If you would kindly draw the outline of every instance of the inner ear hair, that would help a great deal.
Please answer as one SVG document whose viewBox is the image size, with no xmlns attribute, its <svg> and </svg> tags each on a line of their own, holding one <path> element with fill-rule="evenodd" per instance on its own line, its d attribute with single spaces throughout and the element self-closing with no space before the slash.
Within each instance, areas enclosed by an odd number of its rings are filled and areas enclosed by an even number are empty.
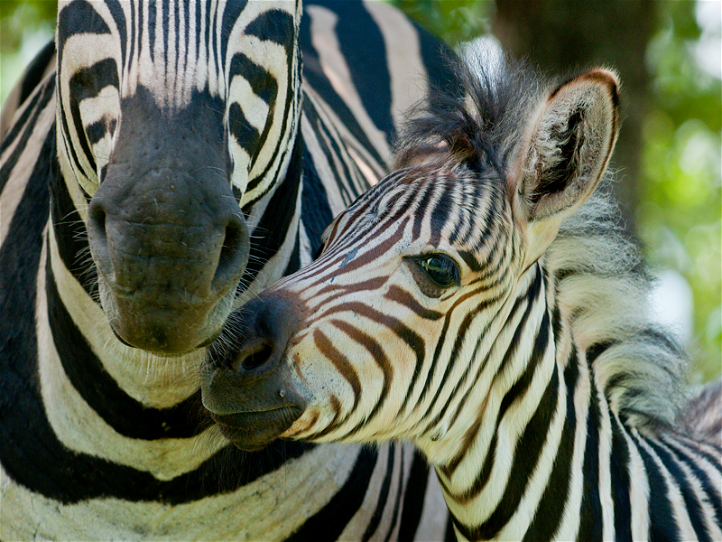
<svg viewBox="0 0 722 542">
<path fill-rule="evenodd" d="M 615 74 L 608 70 L 596 69 L 570 79 L 553 90 L 538 107 L 526 129 L 519 154 L 520 164 L 512 181 L 516 186 L 516 197 L 520 198 L 519 206 L 527 221 L 536 221 L 566 213 L 580 206 L 594 191 L 607 166 L 618 132 L 618 114 L 619 108 L 618 81 Z"/>
</svg>

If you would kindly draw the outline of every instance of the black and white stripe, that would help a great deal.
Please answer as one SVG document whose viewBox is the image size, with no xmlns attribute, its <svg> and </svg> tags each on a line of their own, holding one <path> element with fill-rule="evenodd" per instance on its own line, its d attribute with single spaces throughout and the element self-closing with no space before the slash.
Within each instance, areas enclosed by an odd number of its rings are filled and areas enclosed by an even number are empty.
<svg viewBox="0 0 722 542">
<path fill-rule="evenodd" d="M 650 319 L 645 305 L 650 283 L 636 247 L 623 236 L 616 208 L 604 195 L 594 194 L 616 140 L 618 100 L 616 75 L 596 69 L 551 87 L 523 68 L 510 67 L 479 52 L 461 72 L 466 82 L 464 96 L 437 95 L 409 126 L 403 154 L 416 164 L 391 173 L 341 214 L 326 231 L 324 250 L 315 262 L 273 285 L 231 318 L 203 368 L 203 401 L 224 434 L 241 448 L 280 438 L 314 442 L 379 442 L 412 439 L 435 467 L 459 540 L 718 540 L 722 535 L 722 444 L 709 428 L 719 427 L 721 386 L 693 405 L 683 424 L 676 420 L 685 355 Z M 276 431 L 261 431 L 260 414 Z"/>
<path fill-rule="evenodd" d="M 201 413 L 197 367 L 204 351 L 183 345 L 170 350 L 161 306 L 146 319 L 159 327 L 148 350 L 133 348 L 122 319 L 139 317 L 157 298 L 190 314 L 204 290 L 183 269 L 213 250 L 198 248 L 207 239 L 193 234 L 211 214 L 200 214 L 188 225 L 163 213 L 175 205 L 189 213 L 222 202 L 240 237 L 249 238 L 247 254 L 235 257 L 226 221 L 214 250 L 234 262 L 221 308 L 207 311 L 216 321 L 201 329 L 194 345 L 211 338 L 228 313 L 277 279 L 309 262 L 320 246 L 320 234 L 333 217 L 387 171 L 402 111 L 426 94 L 423 74 L 441 83 L 454 76 L 440 60 L 442 46 L 389 6 L 380 3 L 328 2 L 299 2 L 131 2 L 76 0 L 60 3 L 56 57 L 51 43 L 28 70 L 3 115 L 4 138 L 0 150 L 0 396 L 0 456 L 3 478 L 0 539 L 163 539 L 304 540 L 441 538 L 446 530 L 446 514 L 439 514 L 440 493 L 422 457 L 411 448 L 393 444 L 376 449 L 280 442 L 250 454 L 228 446 Z M 136 252 L 163 272 L 160 278 L 134 259 L 123 260 L 131 271 L 125 289 L 157 288 L 128 315 L 116 287 L 117 259 L 103 268 L 104 238 L 122 233 L 134 223 L 147 225 L 151 242 L 121 236 L 120 251 Z M 164 295 L 183 277 L 180 299 Z M 182 321 L 190 336 L 202 318 Z M 216 183 L 210 199 L 203 183 Z"/>
</svg>

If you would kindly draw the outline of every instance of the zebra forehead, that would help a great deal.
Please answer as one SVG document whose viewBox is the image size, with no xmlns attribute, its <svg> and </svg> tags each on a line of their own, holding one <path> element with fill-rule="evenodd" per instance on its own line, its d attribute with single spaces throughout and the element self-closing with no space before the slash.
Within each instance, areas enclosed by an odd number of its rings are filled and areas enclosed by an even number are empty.
<svg viewBox="0 0 722 542">
<path fill-rule="evenodd" d="M 413 214 L 419 219 L 427 217 L 434 223 L 441 226 L 452 218 L 456 221 L 484 222 L 504 216 L 507 209 L 506 185 L 493 167 L 471 169 L 462 163 L 452 161 L 448 163 L 444 162 L 434 165 L 426 165 L 408 168 L 390 175 L 375 187 L 367 200 L 375 217 L 379 217 L 398 205 L 400 211 Z"/>
<path fill-rule="evenodd" d="M 135 95 L 138 86 L 143 86 L 153 95 L 160 107 L 175 109 L 185 107 L 198 91 L 228 99 L 234 77 L 239 75 L 253 86 L 258 84 L 258 70 L 238 70 L 242 66 L 261 67 L 275 79 L 288 78 L 288 67 L 295 55 L 300 14 L 299 2 L 277 1 L 251 2 L 145 2 L 135 1 L 116 3 L 76 1 L 61 2 L 58 20 L 58 48 L 61 59 L 66 46 L 73 55 L 115 58 L 121 85 L 121 95 L 125 97 Z M 73 47 L 74 36 L 83 36 L 77 48 Z M 89 39 L 97 41 L 94 48 L 86 47 Z M 89 58 L 83 58 L 80 63 L 87 66 Z"/>
</svg>

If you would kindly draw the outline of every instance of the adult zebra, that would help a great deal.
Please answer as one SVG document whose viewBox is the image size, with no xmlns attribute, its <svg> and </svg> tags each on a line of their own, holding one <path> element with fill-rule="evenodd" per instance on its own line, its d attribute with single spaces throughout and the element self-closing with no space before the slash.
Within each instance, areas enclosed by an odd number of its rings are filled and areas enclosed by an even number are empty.
<svg viewBox="0 0 722 542">
<path fill-rule="evenodd" d="M 654 328 L 644 308 L 649 284 L 636 248 L 622 235 L 615 206 L 594 191 L 605 169 L 616 138 L 618 100 L 616 75 L 597 69 L 552 87 L 525 71 L 478 59 L 465 74 L 466 98 L 439 95 L 410 127 L 406 148 L 418 158 L 417 145 L 437 150 L 424 164 L 395 171 L 360 198 L 328 227 L 322 255 L 312 264 L 272 286 L 230 318 L 203 371 L 203 400 L 224 432 L 237 446 L 257 446 L 274 436 L 318 442 L 412 439 L 435 466 L 460 540 L 719 540 L 722 536 L 722 444 L 719 433 L 721 386 L 697 404 L 687 426 L 674 424 L 684 356 L 666 335 Z M 276 436 L 249 429 L 249 425 L 278 417 Z"/>
<path fill-rule="evenodd" d="M 439 61 L 440 44 L 382 3 L 308 2 L 303 13 L 299 2 L 91 2 L 76 0 L 60 4 L 57 34 L 57 67 L 52 43 L 29 68 L 3 118 L 14 116 L 0 150 L 0 236 L 0 460 L 3 469 L 0 539 L 271 539 L 310 540 L 413 538 L 415 532 L 435 537 L 435 492 L 426 490 L 429 471 L 411 449 L 394 445 L 376 450 L 334 446 L 280 445 L 255 453 L 242 453 L 211 434 L 216 430 L 201 418 L 197 364 L 231 309 L 310 258 L 329 219 L 385 171 L 400 111 L 426 93 L 423 74 L 448 82 L 450 74 Z"/>
</svg>

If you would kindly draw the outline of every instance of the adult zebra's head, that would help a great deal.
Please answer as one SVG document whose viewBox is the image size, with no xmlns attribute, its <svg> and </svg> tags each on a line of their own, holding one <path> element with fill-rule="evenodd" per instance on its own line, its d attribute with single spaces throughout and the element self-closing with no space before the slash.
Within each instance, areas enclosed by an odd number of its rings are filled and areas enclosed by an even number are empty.
<svg viewBox="0 0 722 542">
<path fill-rule="evenodd" d="M 562 221 L 591 195 L 605 170 L 617 133 L 617 81 L 611 72 L 594 69 L 548 91 L 521 71 L 507 76 L 491 74 L 480 80 L 467 73 L 467 98 L 439 97 L 411 131 L 409 155 L 419 157 L 415 149 L 432 148 L 431 158 L 387 176 L 340 215 L 328 228 L 322 255 L 310 265 L 273 285 L 232 316 L 202 371 L 203 402 L 226 436 L 241 448 L 255 448 L 278 436 L 319 441 L 360 441 L 412 438 L 426 450 L 459 446 L 485 399 L 497 408 L 501 392 L 495 389 L 494 374 L 506 385 L 523 373 L 530 350 L 554 362 L 553 349 L 535 344 L 533 327 L 546 311 L 543 255 L 556 236 Z M 516 353 L 505 363 L 505 351 Z"/>
<path fill-rule="evenodd" d="M 300 92 L 299 22 L 301 14 L 300 1 L 256 2 L 154 1 L 94 2 L 74 0 L 60 3 L 57 32 L 58 66 L 58 150 L 66 190 L 85 224 L 102 305 L 118 338 L 132 346 L 162 354 L 182 354 L 209 343 L 219 332 L 230 311 L 248 260 L 250 231 L 290 161 L 298 123 Z"/>
</svg>

